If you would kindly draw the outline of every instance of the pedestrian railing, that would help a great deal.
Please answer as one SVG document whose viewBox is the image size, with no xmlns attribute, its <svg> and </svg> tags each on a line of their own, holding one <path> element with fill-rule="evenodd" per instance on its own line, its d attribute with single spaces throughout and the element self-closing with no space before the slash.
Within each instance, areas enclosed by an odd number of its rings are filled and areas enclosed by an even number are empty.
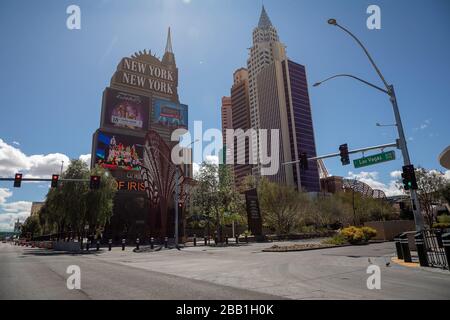
<svg viewBox="0 0 450 320">
<path fill-rule="evenodd" d="M 427 229 L 420 232 L 417 232 L 414 237 L 419 262 L 420 266 L 440 268 L 450 270 L 449 266 L 450 264 L 450 233 L 442 234 L 442 231 L 437 229 Z M 408 240 L 407 238 L 408 232 L 398 235 L 394 238 L 395 242 L 398 259 L 403 260 L 406 262 L 412 262 Z"/>
<path fill-rule="evenodd" d="M 442 237 L 442 233 L 438 230 L 433 229 L 430 229 L 422 231 L 425 256 L 427 260 L 428 266 L 433 267 L 448 269 L 449 268 L 449 264 L 447 260 L 443 242 Z"/>
</svg>

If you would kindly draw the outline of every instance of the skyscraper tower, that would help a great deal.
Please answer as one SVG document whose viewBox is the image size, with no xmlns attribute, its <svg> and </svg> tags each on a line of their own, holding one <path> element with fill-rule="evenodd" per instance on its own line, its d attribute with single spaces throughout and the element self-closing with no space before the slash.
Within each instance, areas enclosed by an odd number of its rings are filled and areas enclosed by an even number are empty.
<svg viewBox="0 0 450 320">
<path fill-rule="evenodd" d="M 245 130 L 251 129 L 250 118 L 249 98 L 248 71 L 244 68 L 240 68 L 234 72 L 233 78 L 234 82 L 231 89 L 232 121 L 233 129 L 238 130 L 240 129 L 245 131 L 237 135 L 236 132 L 237 141 L 241 135 L 244 139 L 244 144 L 238 145 L 238 143 L 234 143 L 234 176 L 235 186 L 239 188 L 247 175 L 252 175 L 252 167 L 250 163 L 250 156 L 249 154 L 250 150 L 248 141 L 246 139 Z"/>
<path fill-rule="evenodd" d="M 222 99 L 221 111 L 222 115 L 222 130 L 223 142 L 224 150 L 226 147 L 226 131 L 227 129 L 231 129 L 233 128 L 232 121 L 232 112 L 231 97 L 224 96 Z"/>
<path fill-rule="evenodd" d="M 274 174 L 267 175 L 268 179 L 274 182 L 294 187 L 300 190 L 311 192 L 320 192 L 319 175 L 317 165 L 314 161 L 310 161 L 307 167 L 301 168 L 299 164 L 283 165 L 283 163 L 300 160 L 300 155 L 306 153 L 308 158 L 316 156 L 316 151 L 312 117 L 307 84 L 306 71 L 305 67 L 289 59 L 286 54 L 286 48 L 280 41 L 276 30 L 273 26 L 263 5 L 258 25 L 253 32 L 253 45 L 250 50 L 250 56 L 247 62 L 249 74 L 249 88 L 250 116 L 251 128 L 256 129 L 279 130 L 279 140 L 267 142 L 272 146 L 276 144 L 280 166 L 278 171 Z M 253 134 L 252 139 L 253 158 L 259 161 L 258 136 Z M 257 176 L 265 174 L 262 167 L 259 163 L 253 169 L 253 174 Z"/>
<path fill-rule="evenodd" d="M 285 46 L 279 40 L 277 31 L 273 26 L 263 5 L 258 25 L 253 31 L 253 45 L 250 49 L 250 55 L 247 61 L 247 67 L 249 75 L 249 88 L 250 110 L 250 115 L 251 125 L 253 129 L 261 129 L 258 102 L 258 93 L 257 76 L 265 67 L 271 64 L 275 61 L 281 61 L 286 59 Z M 255 134 L 252 138 L 252 144 L 253 158 L 258 160 L 259 164 L 258 138 Z M 254 174 L 259 175 L 260 171 L 259 165 L 256 165 L 254 169 Z"/>
</svg>

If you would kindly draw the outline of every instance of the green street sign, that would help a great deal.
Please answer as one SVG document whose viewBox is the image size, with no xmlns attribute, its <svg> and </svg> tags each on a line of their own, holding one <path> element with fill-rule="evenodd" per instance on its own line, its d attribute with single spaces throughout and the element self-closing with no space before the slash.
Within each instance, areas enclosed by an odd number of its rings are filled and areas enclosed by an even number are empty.
<svg viewBox="0 0 450 320">
<path fill-rule="evenodd" d="M 354 166 L 355 168 L 359 168 L 372 165 L 379 163 L 395 160 L 395 151 L 388 151 L 390 152 L 385 152 L 378 154 L 353 160 Z"/>
</svg>

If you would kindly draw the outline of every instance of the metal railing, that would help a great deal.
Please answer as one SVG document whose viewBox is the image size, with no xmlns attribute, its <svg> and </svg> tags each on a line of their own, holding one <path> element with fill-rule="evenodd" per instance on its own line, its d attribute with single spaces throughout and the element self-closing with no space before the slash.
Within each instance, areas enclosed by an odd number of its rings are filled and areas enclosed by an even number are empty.
<svg viewBox="0 0 450 320">
<path fill-rule="evenodd" d="M 424 244 L 424 248 L 426 253 L 426 258 L 429 266 L 434 267 L 448 269 L 449 265 L 447 261 L 443 244 L 442 239 L 442 234 L 441 230 L 431 229 L 427 229 L 422 231 Z"/>
</svg>

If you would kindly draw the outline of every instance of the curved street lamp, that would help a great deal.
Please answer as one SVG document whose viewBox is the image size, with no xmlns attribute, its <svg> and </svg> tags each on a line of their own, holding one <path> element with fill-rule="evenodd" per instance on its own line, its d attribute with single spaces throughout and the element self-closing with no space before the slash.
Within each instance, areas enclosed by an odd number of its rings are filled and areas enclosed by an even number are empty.
<svg viewBox="0 0 450 320">
<path fill-rule="evenodd" d="M 338 27 L 353 38 L 363 50 L 383 83 L 386 89 L 383 89 L 369 82 L 355 76 L 347 74 L 338 74 L 316 83 L 312 86 L 316 87 L 329 80 L 339 77 L 349 77 L 357 80 L 367 85 L 385 93 L 389 96 L 393 109 L 395 117 L 397 129 L 399 135 L 398 144 L 403 156 L 405 166 L 411 164 L 410 158 L 408 150 L 401 118 L 393 85 L 389 85 L 366 48 L 356 36 L 347 29 L 339 24 L 336 19 L 332 18 L 328 20 L 328 24 Z M 420 205 L 416 190 L 410 190 L 410 194 L 414 216 L 416 228 L 417 231 L 422 231 L 424 228 L 424 222 L 423 217 L 421 214 Z"/>
<path fill-rule="evenodd" d="M 313 86 L 316 87 L 327 81 L 331 80 L 335 78 L 342 77 L 349 77 L 359 81 L 376 89 L 386 94 L 390 94 L 389 93 L 388 91 L 377 86 L 367 81 L 355 76 L 348 74 L 337 74 L 319 82 L 314 83 Z"/>
</svg>

